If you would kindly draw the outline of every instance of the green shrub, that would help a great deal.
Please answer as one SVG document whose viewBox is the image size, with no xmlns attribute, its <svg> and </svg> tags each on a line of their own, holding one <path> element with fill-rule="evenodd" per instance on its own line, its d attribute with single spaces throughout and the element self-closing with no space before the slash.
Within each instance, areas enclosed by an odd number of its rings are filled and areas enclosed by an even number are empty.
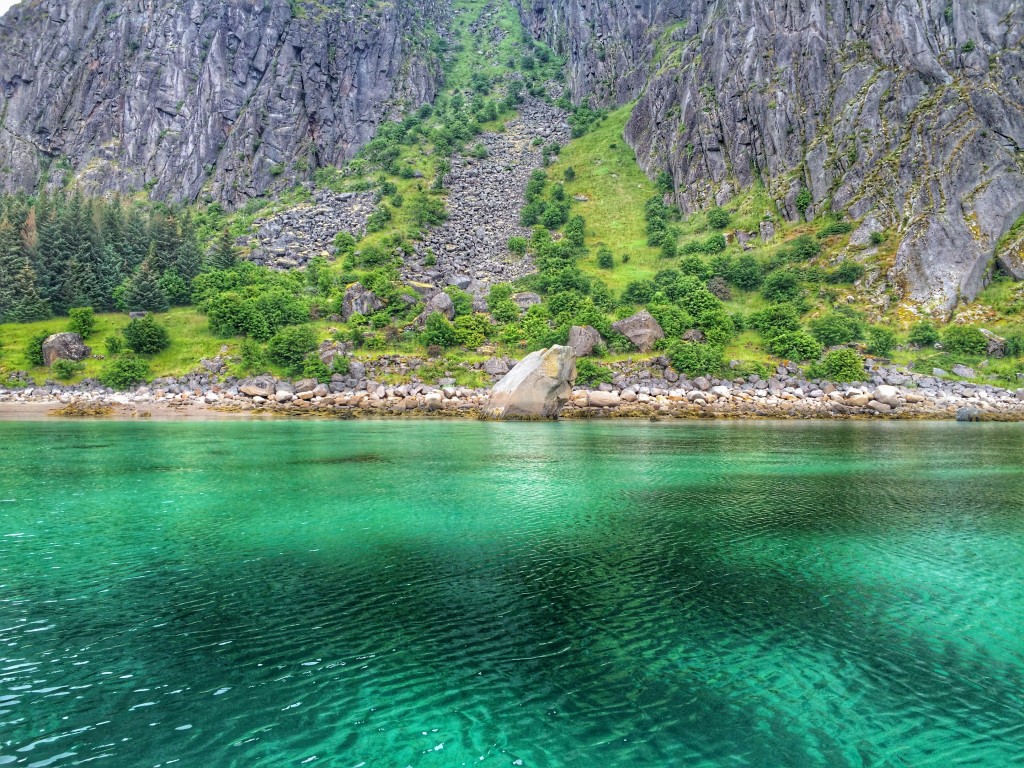
<svg viewBox="0 0 1024 768">
<path fill-rule="evenodd" d="M 715 229 L 725 229 L 729 224 L 730 218 L 730 214 L 720 207 L 714 207 L 708 211 L 707 216 L 708 224 Z"/>
<path fill-rule="evenodd" d="M 605 269 L 614 269 L 614 257 L 612 252 L 607 246 L 601 246 L 597 252 L 597 263 L 600 268 Z"/>
<path fill-rule="evenodd" d="M 847 234 L 853 231 L 853 227 L 851 223 L 843 221 L 830 223 L 817 232 L 817 237 L 819 240 L 838 235 Z"/>
<path fill-rule="evenodd" d="M 426 319 L 422 336 L 422 343 L 426 346 L 438 346 L 442 348 L 449 348 L 455 346 L 458 342 L 454 326 L 441 313 L 433 312 Z"/>
<path fill-rule="evenodd" d="M 576 366 L 577 376 L 576 380 L 577 384 L 584 386 L 593 387 L 603 383 L 610 383 L 613 379 L 612 373 L 607 367 L 588 358 L 581 358 L 576 361 Z"/>
<path fill-rule="evenodd" d="M 315 330 L 309 326 L 304 325 L 286 327 L 278 331 L 268 342 L 268 353 L 271 361 L 283 367 L 291 374 L 297 373 L 303 369 L 306 355 L 317 347 L 317 336 Z"/>
<path fill-rule="evenodd" d="M 867 378 L 863 362 L 860 356 L 852 349 L 844 348 L 828 352 L 821 361 L 811 364 L 806 370 L 806 374 L 809 378 L 825 380 L 832 382 L 849 382 L 862 381 Z"/>
<path fill-rule="evenodd" d="M 782 252 L 784 258 L 791 261 L 806 261 L 811 259 L 818 255 L 821 251 L 821 244 L 815 239 L 808 235 L 803 235 L 793 240 Z"/>
<path fill-rule="evenodd" d="M 888 329 L 883 327 L 873 326 L 868 331 L 868 339 L 867 350 L 869 354 L 886 357 L 896 346 L 896 337 L 895 333 Z"/>
<path fill-rule="evenodd" d="M 44 365 L 44 359 L 41 347 L 50 334 L 44 331 L 37 333 L 30 337 L 25 349 L 25 358 L 30 366 L 40 367 Z"/>
<path fill-rule="evenodd" d="M 520 308 L 515 302 L 510 299 L 504 299 L 492 304 L 488 303 L 491 309 L 491 313 L 495 320 L 500 323 L 507 323 L 514 322 L 519 319 L 521 312 Z"/>
<path fill-rule="evenodd" d="M 55 376 L 60 380 L 69 380 L 83 371 L 85 367 L 83 362 L 62 359 L 58 359 L 53 363 L 52 370 Z"/>
<path fill-rule="evenodd" d="M 770 353 L 776 356 L 799 361 L 808 360 L 814 360 L 820 357 L 823 349 L 821 343 L 808 333 L 802 330 L 796 330 L 783 333 L 768 340 L 767 347 Z"/>
<path fill-rule="evenodd" d="M 123 329 L 122 333 L 125 339 L 126 346 L 132 351 L 139 354 L 155 354 L 164 350 L 170 346 L 170 337 L 166 327 L 158 323 L 152 315 L 148 314 L 141 318 L 133 320 Z"/>
<path fill-rule="evenodd" d="M 421 192 L 413 197 L 410 207 L 413 221 L 417 227 L 436 226 L 447 220 L 448 214 L 443 199 Z"/>
<path fill-rule="evenodd" d="M 880 246 L 885 240 L 885 235 L 881 232 L 875 231 L 870 234 L 869 239 L 870 243 L 874 246 Z"/>
<path fill-rule="evenodd" d="M 725 273 L 727 280 L 741 289 L 749 291 L 755 290 L 762 284 L 764 277 L 763 268 L 754 256 L 745 252 L 730 262 Z"/>
<path fill-rule="evenodd" d="M 860 321 L 848 315 L 834 312 L 812 320 L 809 323 L 811 332 L 815 338 L 827 347 L 843 344 L 857 339 L 861 334 Z"/>
<path fill-rule="evenodd" d="M 332 372 L 340 375 L 347 376 L 351 369 L 350 360 L 345 354 L 336 354 L 333 359 L 331 368 Z"/>
<path fill-rule="evenodd" d="M 266 355 L 261 345 L 256 341 L 250 338 L 244 338 L 241 343 L 240 349 L 241 363 L 245 370 L 252 373 L 262 372 L 266 365 Z"/>
<path fill-rule="evenodd" d="M 350 233 L 346 231 L 341 231 L 336 234 L 333 243 L 336 255 L 341 256 L 347 256 L 352 254 L 355 250 L 357 243 L 356 238 Z"/>
<path fill-rule="evenodd" d="M 454 311 L 456 316 L 461 316 L 473 314 L 473 299 L 472 295 L 456 286 L 449 286 L 444 289 L 444 293 L 450 297 L 453 303 Z"/>
<path fill-rule="evenodd" d="M 826 275 L 826 282 L 833 284 L 846 284 L 854 282 L 864 275 L 865 270 L 864 266 L 856 262 L 849 260 L 843 260 L 840 265 Z"/>
<path fill-rule="evenodd" d="M 813 202 L 813 198 L 810 190 L 806 187 L 802 187 L 795 198 L 795 206 L 799 214 L 803 217 L 805 217 L 807 211 Z"/>
<path fill-rule="evenodd" d="M 925 320 L 915 324 L 910 330 L 908 337 L 910 343 L 919 348 L 930 347 L 940 341 L 940 333 L 932 322 Z"/>
<path fill-rule="evenodd" d="M 121 353 L 124 347 L 124 342 L 123 337 L 116 335 L 112 335 L 105 338 L 104 343 L 105 349 L 108 356 L 114 356 Z"/>
<path fill-rule="evenodd" d="M 716 376 L 724 369 L 725 365 L 722 348 L 716 345 L 682 341 L 672 341 L 665 345 L 665 351 L 673 368 L 678 372 L 691 377 L 698 376 Z"/>
<path fill-rule="evenodd" d="M 302 373 L 304 377 L 315 379 L 321 383 L 328 383 L 331 379 L 331 370 L 320 358 L 318 354 L 308 354 L 303 364 Z"/>
<path fill-rule="evenodd" d="M 984 334 L 976 327 L 955 325 L 946 329 L 942 338 L 944 347 L 949 351 L 969 355 L 983 356 L 987 351 L 988 341 Z"/>
<path fill-rule="evenodd" d="M 800 326 L 799 314 L 792 304 L 782 303 L 772 305 L 750 315 L 749 326 L 760 333 L 765 340 L 770 339 L 781 334 L 798 330 Z"/>
<path fill-rule="evenodd" d="M 776 270 L 766 277 L 761 287 L 761 294 L 767 300 L 774 303 L 794 301 L 800 298 L 802 292 L 798 276 L 790 270 Z"/>
<path fill-rule="evenodd" d="M 458 344 L 470 349 L 474 349 L 484 343 L 491 328 L 488 318 L 482 314 L 466 314 L 456 318 L 454 322 L 455 337 Z"/>
<path fill-rule="evenodd" d="M 565 169 L 564 174 L 564 180 L 567 182 L 573 182 L 576 178 L 576 173 L 573 167 L 570 166 Z"/>
<path fill-rule="evenodd" d="M 517 255 L 521 256 L 525 255 L 527 248 L 527 239 L 517 236 L 509 238 L 507 245 L 509 251 Z"/>
<path fill-rule="evenodd" d="M 145 382 L 149 376 L 149 365 L 147 361 L 131 353 L 127 353 L 114 359 L 103 368 L 99 377 L 100 381 L 106 386 L 116 390 L 125 390 Z"/>
<path fill-rule="evenodd" d="M 1024 332 L 1015 332 L 1007 335 L 1005 353 L 1009 357 L 1015 358 L 1024 357 Z"/>
<path fill-rule="evenodd" d="M 69 309 L 69 320 L 68 329 L 70 332 L 77 333 L 84 339 L 88 338 L 95 330 L 96 321 L 92 307 L 82 307 Z"/>
</svg>

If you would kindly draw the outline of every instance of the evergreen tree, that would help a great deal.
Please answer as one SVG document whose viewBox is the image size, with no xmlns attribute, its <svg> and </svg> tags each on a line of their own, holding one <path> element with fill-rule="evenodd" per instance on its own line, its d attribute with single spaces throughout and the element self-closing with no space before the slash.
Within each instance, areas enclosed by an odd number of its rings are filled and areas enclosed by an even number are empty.
<svg viewBox="0 0 1024 768">
<path fill-rule="evenodd" d="M 150 240 L 147 226 L 138 208 L 133 207 L 128 216 L 123 232 L 123 239 L 121 255 L 123 259 L 123 272 L 127 274 L 133 272 L 143 261 L 149 252 Z"/>
<path fill-rule="evenodd" d="M 153 265 L 157 272 L 161 273 L 174 267 L 176 256 L 180 242 L 176 220 L 172 216 L 159 212 L 151 215 L 149 228 L 150 242 L 152 249 Z"/>
<path fill-rule="evenodd" d="M 14 301 L 7 313 L 7 319 L 11 322 L 30 322 L 45 319 L 51 315 L 49 309 L 36 290 L 35 275 L 30 264 L 25 260 L 21 268 L 14 278 L 13 287 Z"/>
<path fill-rule="evenodd" d="M 6 215 L 0 222 L 0 321 L 13 322 L 25 322 L 47 318 L 50 314 L 47 306 L 40 298 L 36 288 L 36 278 L 29 261 L 22 249 L 21 237 Z"/>
<path fill-rule="evenodd" d="M 147 258 L 129 281 L 125 295 L 125 305 L 129 311 L 139 311 L 160 312 L 168 310 L 168 301 L 160 286 L 158 276 L 151 257 Z"/>
<path fill-rule="evenodd" d="M 186 213 L 182 218 L 179 243 L 174 260 L 174 269 L 185 281 L 190 283 L 199 273 L 202 269 L 203 263 L 202 253 L 198 245 L 194 223 L 190 214 Z"/>
<path fill-rule="evenodd" d="M 209 262 L 214 269 L 222 270 L 231 269 L 237 262 L 237 257 L 230 233 L 226 227 L 218 237 Z"/>
</svg>

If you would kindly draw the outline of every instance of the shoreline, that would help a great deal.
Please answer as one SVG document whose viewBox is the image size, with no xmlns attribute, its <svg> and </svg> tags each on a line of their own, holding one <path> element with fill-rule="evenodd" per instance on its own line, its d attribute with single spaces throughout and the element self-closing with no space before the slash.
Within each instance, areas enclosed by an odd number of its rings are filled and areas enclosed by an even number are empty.
<svg viewBox="0 0 1024 768">
<path fill-rule="evenodd" d="M 593 386 L 574 386 L 561 411 L 560 419 L 880 420 L 1024 421 L 1024 387 L 1013 389 L 929 376 L 905 370 L 877 366 L 867 372 L 871 380 L 850 384 L 804 379 L 796 366 L 781 365 L 770 375 L 753 374 L 726 379 L 684 376 L 671 369 L 664 357 L 614 364 L 612 381 Z M 329 381 L 279 379 L 266 374 L 243 379 L 225 376 L 223 361 L 213 360 L 213 366 L 178 378 L 164 377 L 128 392 L 117 392 L 92 381 L 70 386 L 53 383 L 0 388 L 0 420 L 43 420 L 54 418 L 148 419 L 166 421 L 205 420 L 268 420 L 288 418 L 357 419 L 392 419 L 482 418 L 490 400 L 492 386 L 460 387 L 452 377 L 428 385 L 406 371 L 401 383 L 390 383 L 398 372 L 384 360 L 371 369 L 365 365 L 346 377 L 335 373 Z M 493 383 L 503 378 L 506 368 L 488 373 Z"/>
<path fill-rule="evenodd" d="M 482 419 L 486 399 L 447 397 L 440 391 L 412 397 L 323 397 L 254 403 L 253 398 L 241 397 L 210 402 L 205 398 L 155 399 L 149 394 L 130 396 L 37 397 L 26 399 L 0 399 L 0 422 L 72 420 L 79 421 L 263 421 L 286 420 L 397 420 Z M 963 402 L 907 401 L 905 395 L 884 390 L 877 394 L 891 401 L 891 406 L 866 393 L 830 398 L 755 399 L 709 392 L 692 400 L 683 394 L 643 396 L 624 401 L 619 393 L 577 389 L 557 419 L 566 421 L 597 420 L 685 421 L 689 420 L 956 421 L 1024 422 L 1024 399 L 992 403 L 964 397 Z"/>
</svg>

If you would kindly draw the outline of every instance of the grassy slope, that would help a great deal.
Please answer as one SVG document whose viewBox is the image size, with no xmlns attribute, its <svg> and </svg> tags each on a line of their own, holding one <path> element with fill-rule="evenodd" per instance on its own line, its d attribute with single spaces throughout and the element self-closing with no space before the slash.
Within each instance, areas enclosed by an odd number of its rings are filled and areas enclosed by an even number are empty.
<svg viewBox="0 0 1024 768">
<path fill-rule="evenodd" d="M 210 334 L 205 316 L 192 308 L 175 308 L 167 312 L 156 315 L 157 319 L 169 329 L 172 344 L 168 349 L 150 358 L 153 375 L 180 375 L 196 369 L 199 359 L 216 356 L 223 344 L 236 349 L 239 339 L 228 340 L 216 338 Z M 67 317 L 55 317 L 48 320 L 24 324 L 0 324 L 0 373 L 26 369 L 38 383 L 54 376 L 47 368 L 30 367 L 24 353 L 30 339 L 41 331 L 50 334 L 67 330 L 68 321 Z M 129 316 L 122 314 L 111 313 L 96 315 L 96 329 L 86 342 L 93 350 L 93 355 L 105 355 L 104 340 L 107 336 L 116 335 L 129 323 Z M 102 360 L 86 359 L 84 372 L 73 380 L 98 376 L 104 364 Z"/>
</svg>

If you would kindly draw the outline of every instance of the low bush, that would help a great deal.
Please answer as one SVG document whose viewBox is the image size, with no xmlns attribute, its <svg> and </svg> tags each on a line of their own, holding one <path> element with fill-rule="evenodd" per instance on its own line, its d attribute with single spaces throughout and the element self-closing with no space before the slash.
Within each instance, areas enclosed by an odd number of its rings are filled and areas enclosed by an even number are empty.
<svg viewBox="0 0 1024 768">
<path fill-rule="evenodd" d="M 164 350 L 170 346 L 170 337 L 166 327 L 158 323 L 152 315 L 148 314 L 143 317 L 132 320 L 122 331 L 126 345 L 131 351 L 141 354 L 155 354 Z"/>
<path fill-rule="evenodd" d="M 984 334 L 976 327 L 955 325 L 946 329 L 942 337 L 943 344 L 948 351 L 969 355 L 981 356 L 987 352 L 988 341 Z"/>
<path fill-rule="evenodd" d="M 690 376 L 713 376 L 718 374 L 724 369 L 725 365 L 722 348 L 716 345 L 682 341 L 673 341 L 665 346 L 665 351 L 673 368 L 678 372 Z"/>
<path fill-rule="evenodd" d="M 99 380 L 106 386 L 116 390 L 125 390 L 145 382 L 149 376 L 149 365 L 147 361 L 130 353 L 118 357 L 107 364 L 100 373 Z"/>
<path fill-rule="evenodd" d="M 806 370 L 806 374 L 809 378 L 825 380 L 832 382 L 852 382 L 865 380 L 867 376 L 865 370 L 863 360 L 853 349 L 844 348 L 832 351 L 826 354 L 823 359 L 810 365 Z"/>
<path fill-rule="evenodd" d="M 820 357 L 823 349 L 821 343 L 808 333 L 802 330 L 797 330 L 780 334 L 768 340 L 767 347 L 770 353 L 779 357 L 800 361 L 809 360 L 815 360 Z"/>
<path fill-rule="evenodd" d="M 96 326 L 96 319 L 92 307 L 82 307 L 69 309 L 69 320 L 68 329 L 70 332 L 77 333 L 84 339 L 88 338 L 94 331 Z"/>
</svg>

